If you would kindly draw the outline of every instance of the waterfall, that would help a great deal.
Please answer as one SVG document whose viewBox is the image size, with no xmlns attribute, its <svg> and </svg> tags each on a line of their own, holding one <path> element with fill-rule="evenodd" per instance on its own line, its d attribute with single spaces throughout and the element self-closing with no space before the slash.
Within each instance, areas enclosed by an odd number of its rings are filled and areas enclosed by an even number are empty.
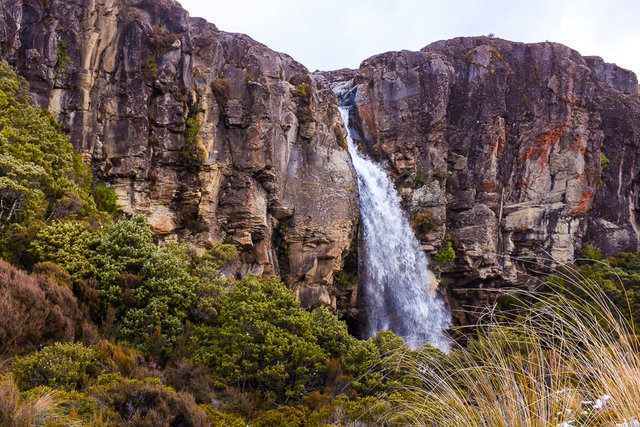
<svg viewBox="0 0 640 427">
<path fill-rule="evenodd" d="M 404 339 L 407 344 L 414 348 L 427 342 L 445 351 L 450 347 L 444 332 L 451 324 L 451 318 L 442 301 L 436 294 L 434 288 L 435 277 L 428 267 L 428 260 L 400 206 L 400 199 L 390 178 L 385 170 L 358 151 L 353 141 L 349 127 L 349 107 L 341 106 L 340 111 L 347 130 L 348 148 L 358 179 L 362 228 L 361 233 L 362 243 L 359 248 L 360 280 L 360 289 L 366 308 L 367 326 L 366 337 L 374 336 L 378 330 L 389 329 Z"/>
</svg>

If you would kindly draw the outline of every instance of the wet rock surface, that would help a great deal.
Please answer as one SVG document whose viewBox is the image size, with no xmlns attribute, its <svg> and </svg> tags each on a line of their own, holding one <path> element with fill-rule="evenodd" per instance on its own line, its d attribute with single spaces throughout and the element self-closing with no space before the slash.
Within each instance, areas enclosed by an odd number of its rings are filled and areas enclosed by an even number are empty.
<svg viewBox="0 0 640 427">
<path fill-rule="evenodd" d="M 389 167 L 425 251 L 433 255 L 450 239 L 457 254 L 455 262 L 441 268 L 450 303 L 460 323 L 471 321 L 459 309 L 486 305 L 497 288 L 512 285 L 535 287 L 535 276 L 563 262 L 572 261 L 585 241 L 593 244 L 606 254 L 637 249 L 640 236 L 638 225 L 638 163 L 640 151 L 640 103 L 636 75 L 596 57 L 584 57 L 564 45 L 549 43 L 525 44 L 484 37 L 438 41 L 417 52 L 389 52 L 364 60 L 359 69 L 322 73 L 335 86 L 349 91 L 344 100 L 353 105 L 351 123 L 363 151 Z"/>
</svg>

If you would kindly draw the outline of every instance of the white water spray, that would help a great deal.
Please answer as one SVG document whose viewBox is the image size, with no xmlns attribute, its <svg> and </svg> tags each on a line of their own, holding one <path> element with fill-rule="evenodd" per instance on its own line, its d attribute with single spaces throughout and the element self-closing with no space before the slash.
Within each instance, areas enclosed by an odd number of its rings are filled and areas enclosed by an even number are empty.
<svg viewBox="0 0 640 427">
<path fill-rule="evenodd" d="M 347 130 L 348 149 L 358 177 L 363 244 L 359 249 L 361 291 L 365 302 L 368 325 L 366 333 L 368 337 L 374 336 L 378 330 L 389 329 L 402 337 L 408 345 L 414 348 L 427 342 L 445 351 L 449 350 L 449 342 L 444 333 L 451 323 L 451 318 L 441 299 L 437 297 L 433 288 L 435 277 L 428 267 L 428 261 L 422 249 L 400 207 L 400 199 L 386 171 L 358 151 L 351 137 L 349 126 L 349 108 L 341 106 L 340 111 Z"/>
</svg>

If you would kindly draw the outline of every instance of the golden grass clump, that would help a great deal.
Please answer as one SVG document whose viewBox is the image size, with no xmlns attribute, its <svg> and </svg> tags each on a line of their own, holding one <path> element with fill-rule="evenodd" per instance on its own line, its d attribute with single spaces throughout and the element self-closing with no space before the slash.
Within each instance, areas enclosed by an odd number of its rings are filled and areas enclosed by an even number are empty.
<svg viewBox="0 0 640 427">
<path fill-rule="evenodd" d="M 19 427 L 37 425 L 53 425 L 53 418 L 55 418 L 55 410 L 59 403 L 58 403 L 51 392 L 40 397 L 29 399 L 21 399 L 20 392 L 11 374 L 4 376 L 0 376 L 0 427 Z"/>
<path fill-rule="evenodd" d="M 456 349 L 448 355 L 431 352 L 408 354 L 403 359 L 404 367 L 412 377 L 398 392 L 393 411 L 386 415 L 387 423 L 418 426 L 493 426 L 497 427 L 570 426 L 640 426 L 640 359 L 638 338 L 634 333 L 633 321 L 623 316 L 597 283 L 583 276 L 574 267 L 562 267 L 558 274 L 568 283 L 580 288 L 580 294 L 589 295 L 589 300 L 567 292 L 519 293 L 516 298 L 517 303 L 507 311 L 489 310 L 466 347 Z"/>
</svg>

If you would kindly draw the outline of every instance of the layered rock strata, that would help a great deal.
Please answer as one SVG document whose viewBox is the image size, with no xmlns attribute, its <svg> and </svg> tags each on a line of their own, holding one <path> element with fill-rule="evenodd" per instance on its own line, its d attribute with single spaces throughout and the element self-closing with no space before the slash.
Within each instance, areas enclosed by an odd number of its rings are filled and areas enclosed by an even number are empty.
<svg viewBox="0 0 640 427">
<path fill-rule="evenodd" d="M 357 290 L 352 275 L 341 272 L 346 260 L 350 273 L 357 271 L 356 241 L 359 216 L 357 184 L 344 143 L 345 134 L 331 87 L 341 87 L 354 108 L 351 123 L 362 150 L 389 168 L 425 251 L 433 256 L 451 240 L 457 254 L 455 261 L 441 267 L 451 305 L 462 324 L 471 320 L 458 308 L 485 306 L 494 289 L 508 285 L 535 286 L 535 275 L 573 258 L 587 241 L 606 254 L 638 248 L 639 237 L 640 104 L 636 77 L 628 71 L 553 43 L 524 44 L 483 37 L 436 42 L 417 52 L 390 52 L 366 59 L 358 69 L 311 74 L 289 56 L 277 53 L 241 34 L 225 33 L 203 19 L 192 18 L 173 0 L 0 0 L 0 55 L 29 81 L 35 102 L 51 110 L 86 161 L 93 166 L 95 177 L 112 185 L 126 214 L 144 214 L 161 239 L 181 239 L 197 251 L 222 241 L 235 244 L 242 254 L 230 274 L 283 275 L 306 307 L 323 304 L 336 308 L 344 316 L 357 319 Z"/>
<path fill-rule="evenodd" d="M 202 19 L 191 17 L 176 1 L 166 0 L 1 0 L 0 54 L 28 80 L 36 103 L 49 109 L 70 135 L 73 145 L 93 167 L 95 178 L 111 183 L 126 214 L 144 214 L 156 233 L 164 239 L 181 239 L 197 249 L 223 241 L 237 245 L 241 257 L 235 268 L 237 274 L 284 275 L 304 305 L 352 306 L 356 289 L 333 291 L 333 272 L 340 270 L 355 238 L 358 221 L 357 184 L 344 143 L 345 133 L 332 91 L 324 78 L 312 75 L 289 56 L 275 52 L 243 35 L 223 32 Z"/>
<path fill-rule="evenodd" d="M 389 52 L 365 60 L 358 70 L 342 70 L 322 74 L 345 93 L 344 101 L 353 105 L 351 124 L 364 151 L 389 167 L 425 251 L 433 255 L 450 239 L 457 254 L 456 261 L 442 268 L 453 308 L 485 306 L 493 288 L 512 285 L 535 287 L 535 275 L 564 262 L 572 261 L 584 243 L 590 242 L 606 254 L 637 249 L 640 236 L 638 220 L 640 141 L 640 103 L 636 75 L 596 57 L 584 57 L 568 47 L 553 43 L 524 44 L 484 37 L 438 41 L 417 52 Z M 456 310 L 460 322 L 468 322 L 462 310 Z"/>
</svg>

